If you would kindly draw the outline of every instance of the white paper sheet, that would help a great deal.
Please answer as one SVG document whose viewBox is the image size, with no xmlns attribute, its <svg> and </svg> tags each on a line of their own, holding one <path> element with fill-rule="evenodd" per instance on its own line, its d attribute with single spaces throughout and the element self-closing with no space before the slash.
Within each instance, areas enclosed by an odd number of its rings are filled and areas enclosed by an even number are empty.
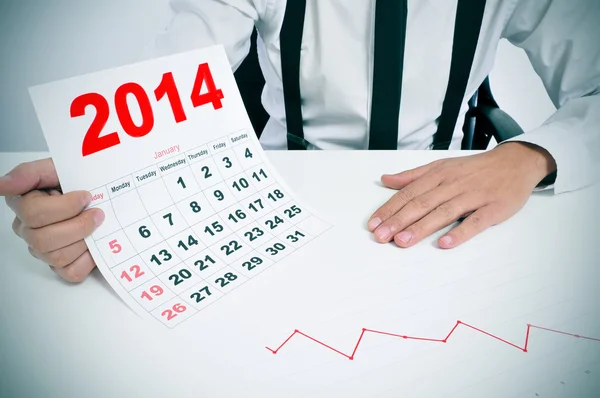
<svg viewBox="0 0 600 398">
<path fill-rule="evenodd" d="M 105 221 L 86 241 L 93 258 L 107 280 L 124 301 L 140 315 L 172 328 L 224 297 L 234 289 L 243 289 L 245 283 L 322 234 L 331 227 L 289 189 L 265 156 L 250 123 L 223 48 L 217 46 L 33 87 L 30 92 L 64 191 L 87 190 L 94 196 L 90 207 L 102 208 L 106 216 Z"/>
</svg>

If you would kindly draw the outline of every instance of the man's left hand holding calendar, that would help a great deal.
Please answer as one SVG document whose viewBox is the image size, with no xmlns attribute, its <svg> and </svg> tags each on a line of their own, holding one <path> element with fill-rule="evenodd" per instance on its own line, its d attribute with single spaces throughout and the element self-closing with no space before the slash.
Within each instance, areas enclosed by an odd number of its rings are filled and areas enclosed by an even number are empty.
<svg viewBox="0 0 600 398">
<path fill-rule="evenodd" d="M 216 46 L 33 87 L 29 90 L 52 158 L 19 165 L 0 180 L 0 192 L 16 215 L 13 225 L 15 233 L 25 241 L 32 255 L 48 265 L 64 279 L 71 282 L 83 281 L 96 266 L 111 286 L 131 308 L 141 316 L 172 328 L 221 299 L 319 237 L 332 227 L 290 190 L 266 157 L 253 130 L 223 48 Z"/>
</svg>

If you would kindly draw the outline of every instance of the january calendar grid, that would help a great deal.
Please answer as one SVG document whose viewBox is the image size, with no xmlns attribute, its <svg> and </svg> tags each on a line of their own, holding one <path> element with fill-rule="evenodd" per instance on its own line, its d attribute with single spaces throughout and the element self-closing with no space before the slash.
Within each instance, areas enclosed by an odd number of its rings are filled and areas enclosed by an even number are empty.
<svg viewBox="0 0 600 398">
<path fill-rule="evenodd" d="M 92 238 L 114 277 L 141 307 L 169 327 L 175 326 L 273 265 L 327 230 L 329 225 L 292 197 L 273 176 L 271 167 L 265 162 L 246 131 L 241 131 L 181 154 L 170 155 L 179 150 L 176 146 L 156 153 L 159 157 L 156 163 L 91 191 L 93 199 L 91 207 L 101 208 L 106 216 L 104 223 L 93 233 Z"/>
<path fill-rule="evenodd" d="M 106 219 L 85 241 L 96 264 L 113 289 L 139 315 L 172 329 L 214 304 L 279 262 L 292 256 L 295 252 L 333 227 L 293 194 L 266 157 L 249 120 L 223 46 L 214 46 L 32 87 L 30 93 L 64 191 L 87 190 L 92 194 L 91 208 L 101 208 Z"/>
</svg>

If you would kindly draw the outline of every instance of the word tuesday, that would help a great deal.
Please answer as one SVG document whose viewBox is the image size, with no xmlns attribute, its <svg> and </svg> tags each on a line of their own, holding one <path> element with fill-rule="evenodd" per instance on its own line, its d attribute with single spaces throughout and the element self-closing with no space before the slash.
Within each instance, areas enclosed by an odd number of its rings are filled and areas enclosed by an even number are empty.
<svg viewBox="0 0 600 398">
<path fill-rule="evenodd" d="M 173 153 L 179 153 L 180 151 L 180 147 L 179 145 L 175 145 L 165 149 L 155 152 L 155 154 L 154 159 L 158 159 Z"/>
</svg>

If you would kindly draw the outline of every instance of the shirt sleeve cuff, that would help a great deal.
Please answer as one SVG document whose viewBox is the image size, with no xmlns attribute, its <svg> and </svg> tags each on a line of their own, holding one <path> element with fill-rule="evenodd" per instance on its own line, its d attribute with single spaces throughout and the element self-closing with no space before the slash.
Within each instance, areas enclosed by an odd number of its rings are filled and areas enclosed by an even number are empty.
<svg viewBox="0 0 600 398">
<path fill-rule="evenodd" d="M 555 160 L 557 167 L 557 172 L 556 179 L 553 185 L 536 187 L 536 191 L 554 189 L 554 193 L 557 194 L 581 189 L 598 181 L 598 177 L 597 166 L 589 154 L 588 150 L 575 132 L 565 131 L 562 126 L 547 124 L 519 136 L 514 137 L 503 142 L 522 142 L 536 145 L 546 150 Z"/>
</svg>

